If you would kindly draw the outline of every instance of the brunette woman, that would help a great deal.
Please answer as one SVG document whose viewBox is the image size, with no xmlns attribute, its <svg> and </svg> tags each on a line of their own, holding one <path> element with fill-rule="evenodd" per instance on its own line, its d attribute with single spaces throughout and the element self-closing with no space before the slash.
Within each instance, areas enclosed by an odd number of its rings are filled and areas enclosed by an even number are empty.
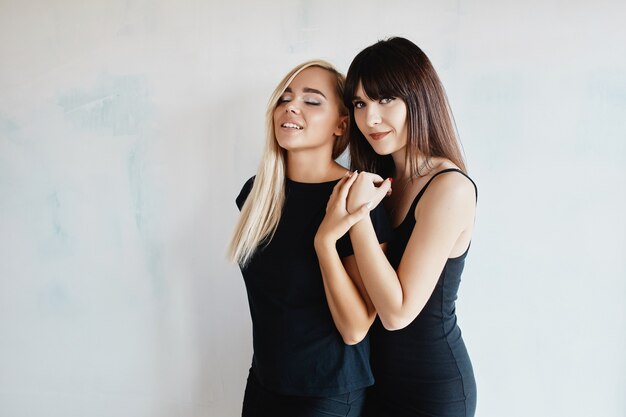
<svg viewBox="0 0 626 417">
<path fill-rule="evenodd" d="M 350 234 L 359 271 L 368 296 L 379 315 L 371 331 L 372 365 L 376 383 L 368 392 L 367 416 L 393 416 L 466 417 L 474 415 L 476 404 L 476 386 L 471 362 L 457 323 L 455 302 L 473 231 L 477 192 L 474 182 L 468 177 L 444 89 L 430 61 L 421 49 L 406 38 L 390 38 L 366 48 L 355 57 L 348 71 L 344 100 L 349 109 L 351 120 L 350 143 L 353 168 L 363 171 L 351 185 L 346 203 L 348 214 L 358 209 L 365 202 L 378 199 L 385 192 L 393 177 L 393 192 L 385 202 L 394 229 L 385 254 L 380 248 L 371 222 L 367 216 L 350 228 Z M 324 229 L 340 235 L 347 223 L 341 216 L 327 216 Z"/>
</svg>

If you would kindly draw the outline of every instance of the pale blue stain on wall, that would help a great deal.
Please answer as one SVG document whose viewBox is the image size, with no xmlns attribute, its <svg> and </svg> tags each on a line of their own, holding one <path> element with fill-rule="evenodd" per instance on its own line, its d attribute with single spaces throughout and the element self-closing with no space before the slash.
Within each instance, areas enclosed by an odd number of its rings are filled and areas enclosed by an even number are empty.
<svg viewBox="0 0 626 417">
<path fill-rule="evenodd" d="M 626 82 L 623 71 L 611 70 L 597 70 L 592 74 L 588 75 L 584 89 L 584 105 L 576 116 L 576 151 L 588 158 L 593 154 L 597 155 L 598 160 L 602 160 L 604 164 L 611 163 L 617 167 L 621 167 L 626 156 L 626 142 L 624 138 L 626 130 Z"/>
<path fill-rule="evenodd" d="M 3 134 L 10 135 L 18 131 L 19 127 L 16 122 L 2 115 L 0 115 L 0 133 Z"/>
<path fill-rule="evenodd" d="M 163 267 L 163 254 L 162 245 L 151 240 L 150 242 L 146 241 L 145 261 L 147 270 L 151 278 L 152 288 L 153 294 L 157 300 L 161 303 L 167 302 L 166 296 L 167 292 L 167 279 Z"/>
<path fill-rule="evenodd" d="M 132 201 L 135 222 L 137 229 L 142 230 L 142 215 L 143 207 L 142 180 L 139 151 L 138 147 L 134 147 L 129 153 L 127 164 L 128 174 L 130 186 L 131 198 L 131 203 Z"/>
<path fill-rule="evenodd" d="M 130 135 L 139 133 L 150 112 L 147 84 L 143 76 L 121 76 L 101 75 L 95 85 L 89 89 L 72 91 L 61 95 L 58 99 L 58 104 L 63 108 L 66 119 L 75 125 L 88 130 L 101 131 L 115 135 Z"/>
<path fill-rule="evenodd" d="M 129 152 L 127 159 L 127 168 L 132 207 L 135 224 L 144 244 L 145 263 L 146 269 L 152 279 L 152 288 L 155 298 L 161 302 L 166 302 L 166 277 L 163 268 L 163 254 L 162 245 L 157 237 L 158 231 L 158 223 L 155 217 L 154 204 L 150 204 L 151 189 L 148 182 L 143 174 L 145 168 L 143 158 L 144 156 L 141 144 L 136 144 Z"/>
<path fill-rule="evenodd" d="M 5 139 L 17 144 L 16 136 L 17 131 L 18 132 L 20 128 L 18 124 L 14 121 L 1 114 L 0 115 L 0 140 Z"/>
<path fill-rule="evenodd" d="M 72 257 L 75 253 L 75 244 L 77 236 L 73 235 L 71 231 L 71 225 L 67 222 L 72 218 L 68 216 L 72 209 L 64 199 L 63 193 L 58 190 L 54 190 L 45 195 L 45 213 L 47 224 L 45 231 L 45 238 L 40 242 L 39 249 L 39 255 L 41 260 L 46 259 Z"/>
<path fill-rule="evenodd" d="M 53 233 L 55 237 L 59 239 L 66 240 L 67 234 L 64 229 L 61 223 L 60 214 L 61 206 L 59 198 L 57 192 L 54 192 L 48 196 L 48 202 L 50 210 L 52 217 Z"/>
<path fill-rule="evenodd" d="M 586 98 L 595 100 L 610 108 L 620 108 L 626 111 L 626 82 L 623 71 L 611 70 L 596 71 L 588 77 L 589 80 L 586 91 Z"/>
<path fill-rule="evenodd" d="M 68 292 L 67 288 L 59 282 L 50 282 L 49 284 L 41 288 L 38 294 L 38 309 L 41 315 L 48 318 L 62 317 L 75 316 L 78 312 L 76 302 Z"/>
</svg>

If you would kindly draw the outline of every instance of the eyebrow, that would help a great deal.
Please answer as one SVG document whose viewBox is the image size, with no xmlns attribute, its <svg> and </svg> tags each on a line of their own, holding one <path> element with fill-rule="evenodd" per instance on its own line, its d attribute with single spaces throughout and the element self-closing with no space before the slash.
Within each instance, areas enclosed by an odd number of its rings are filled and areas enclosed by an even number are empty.
<svg viewBox="0 0 626 417">
<path fill-rule="evenodd" d="M 319 90 L 313 88 L 305 87 L 303 88 L 303 92 L 307 93 L 311 93 L 318 94 L 327 99 L 327 97 Z M 293 93 L 291 92 L 293 92 L 291 88 L 289 87 L 288 86 L 285 90 L 285 92 Z"/>
<path fill-rule="evenodd" d="M 352 101 L 359 100 L 363 101 L 361 100 L 363 100 L 360 96 L 356 95 L 354 97 L 353 95 Z"/>
</svg>

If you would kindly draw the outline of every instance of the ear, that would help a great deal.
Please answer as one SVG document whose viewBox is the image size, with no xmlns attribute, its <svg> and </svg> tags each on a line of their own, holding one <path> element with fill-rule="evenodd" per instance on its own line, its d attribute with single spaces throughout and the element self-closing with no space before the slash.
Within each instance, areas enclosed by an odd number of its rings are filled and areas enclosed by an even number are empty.
<svg viewBox="0 0 626 417">
<path fill-rule="evenodd" d="M 339 137 L 343 136 L 347 129 L 348 125 L 348 116 L 341 116 L 340 115 L 339 122 L 333 133 L 335 137 L 336 136 Z"/>
</svg>

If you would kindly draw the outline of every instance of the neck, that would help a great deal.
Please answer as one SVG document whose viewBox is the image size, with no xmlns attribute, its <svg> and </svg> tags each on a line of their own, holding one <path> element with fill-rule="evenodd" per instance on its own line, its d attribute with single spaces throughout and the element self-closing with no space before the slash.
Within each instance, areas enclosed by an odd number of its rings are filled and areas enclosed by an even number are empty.
<svg viewBox="0 0 626 417">
<path fill-rule="evenodd" d="M 318 183 L 331 181 L 341 177 L 347 171 L 334 161 L 330 155 L 325 153 L 314 155 L 310 152 L 287 152 L 287 178 L 297 182 L 308 183 Z"/>
<path fill-rule="evenodd" d="M 411 177 L 411 174 L 408 169 L 408 165 L 406 163 L 406 146 L 391 154 L 394 162 L 394 176 L 396 180 L 400 180 Z"/>
<path fill-rule="evenodd" d="M 396 180 L 412 179 L 415 177 L 411 171 L 411 166 L 407 164 L 406 157 L 406 147 L 404 147 L 397 151 L 392 154 L 393 162 L 394 160 L 395 171 L 394 175 Z M 426 158 L 420 154 L 417 159 L 417 167 L 412 168 L 418 168 L 418 172 L 422 173 L 425 167 L 426 163 Z"/>
</svg>

